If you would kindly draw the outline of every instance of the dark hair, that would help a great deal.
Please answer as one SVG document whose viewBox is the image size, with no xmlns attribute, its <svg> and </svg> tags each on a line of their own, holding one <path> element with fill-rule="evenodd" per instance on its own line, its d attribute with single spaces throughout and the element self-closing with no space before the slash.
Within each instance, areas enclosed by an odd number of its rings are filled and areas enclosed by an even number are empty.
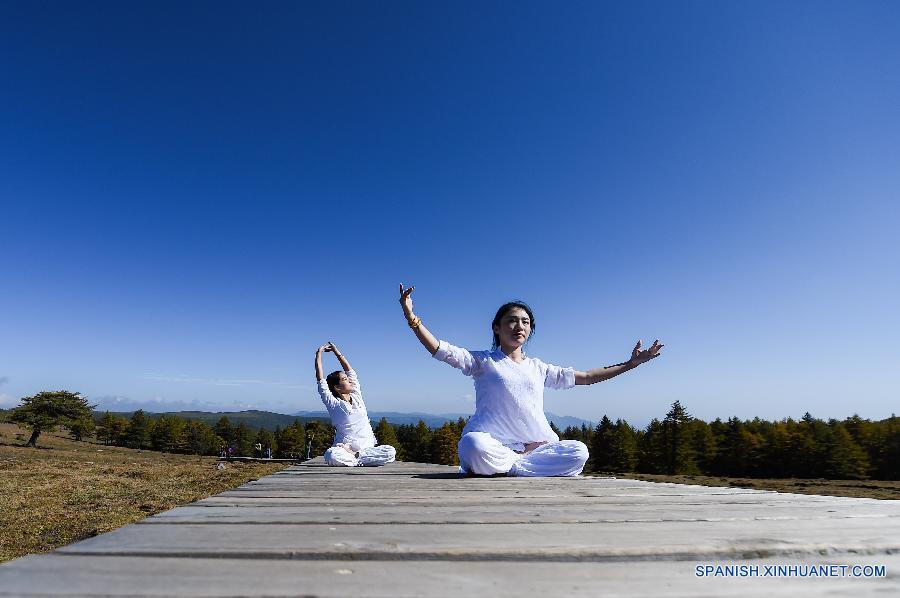
<svg viewBox="0 0 900 598">
<path fill-rule="evenodd" d="M 513 309 L 518 308 L 524 310 L 527 314 L 530 320 L 531 326 L 531 333 L 527 340 L 529 340 L 534 333 L 536 328 L 534 315 L 530 307 L 525 302 L 519 301 L 512 301 L 504 304 L 498 309 L 492 323 L 492 331 L 494 326 L 499 326 L 502 318 Z M 493 332 L 493 341 L 492 348 L 496 350 L 499 346 L 499 335 Z"/>
<path fill-rule="evenodd" d="M 344 373 L 343 370 L 338 370 L 331 373 L 326 376 L 326 382 L 329 388 L 333 395 L 338 396 L 334 389 L 334 386 L 339 383 L 340 379 L 340 374 Z"/>
</svg>

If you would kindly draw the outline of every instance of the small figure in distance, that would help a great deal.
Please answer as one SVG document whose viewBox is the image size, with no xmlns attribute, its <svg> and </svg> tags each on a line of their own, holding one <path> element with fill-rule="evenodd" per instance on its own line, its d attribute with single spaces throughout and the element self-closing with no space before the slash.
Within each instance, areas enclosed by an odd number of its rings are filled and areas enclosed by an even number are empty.
<svg viewBox="0 0 900 598">
<path fill-rule="evenodd" d="M 469 351 L 437 339 L 414 313 L 411 295 L 414 287 L 405 288 L 400 283 L 400 303 L 408 323 L 421 343 L 435 358 L 456 368 L 474 379 L 476 398 L 475 412 L 468 421 L 458 445 L 461 474 L 525 476 L 575 476 L 580 474 L 588 457 L 588 449 L 581 441 L 560 440 L 550 427 L 543 409 L 543 388 L 563 389 L 605 381 L 659 356 L 662 345 L 657 339 L 649 349 L 644 350 L 639 340 L 627 362 L 583 372 L 557 366 L 524 355 L 522 348 L 535 330 L 535 316 L 527 304 L 517 301 L 504 304 L 498 309 L 492 323 L 493 347 L 491 351 Z"/>
<path fill-rule="evenodd" d="M 315 364 L 319 394 L 331 418 L 331 422 L 336 431 L 333 446 L 326 451 L 324 457 L 327 464 L 333 466 L 380 466 L 394 461 L 396 454 L 395 448 L 389 445 L 376 445 L 376 440 L 370 423 L 357 376 L 345 357 L 333 343 L 329 342 L 319 347 L 316 353 Z M 322 355 L 326 352 L 334 353 L 343 368 L 324 377 L 322 365 Z"/>
</svg>

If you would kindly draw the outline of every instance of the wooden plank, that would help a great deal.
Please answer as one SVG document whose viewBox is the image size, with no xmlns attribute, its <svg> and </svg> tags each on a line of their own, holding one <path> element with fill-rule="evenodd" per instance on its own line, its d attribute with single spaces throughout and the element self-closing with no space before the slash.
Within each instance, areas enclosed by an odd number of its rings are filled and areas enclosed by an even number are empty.
<svg viewBox="0 0 900 598">
<path fill-rule="evenodd" d="M 531 487 L 521 482 L 512 483 L 505 479 L 480 480 L 465 480 L 461 483 L 434 483 L 430 481 L 416 481 L 415 488 L 422 491 L 463 490 L 467 492 L 490 491 L 490 492 L 539 491 L 554 492 L 560 494 L 570 494 L 637 497 L 651 495 L 684 496 L 707 495 L 719 495 L 723 496 L 773 494 L 774 492 L 720 488 L 699 490 L 692 487 L 665 487 L 617 488 L 592 486 L 586 483 L 578 485 L 552 485 L 536 481 Z M 403 491 L 399 485 L 408 481 L 402 478 L 374 483 L 367 480 L 356 483 L 352 481 L 315 481 L 307 480 L 303 483 L 257 484 L 252 483 L 242 487 L 244 491 L 284 491 L 308 489 L 329 490 L 343 490 L 349 492 L 359 493 L 390 490 Z"/>
<path fill-rule="evenodd" d="M 220 596 L 279 596 L 399 598 L 481 596 L 508 598 L 559 596 L 569 598 L 594 598 L 598 596 L 687 596 L 710 597 L 763 596 L 774 598 L 853 596 L 859 598 L 892 596 L 900 594 L 900 577 L 884 578 L 696 578 L 694 562 L 668 562 L 646 563 L 620 562 L 601 563 L 507 562 L 407 562 L 283 561 L 279 560 L 94 557 L 53 555 L 20 558 L 15 567 L 0 567 L 0 596 L 64 596 L 73 598 L 101 596 L 180 596 L 197 597 Z M 900 555 L 871 557 L 758 560 L 751 562 L 760 567 L 779 565 L 884 565 L 888 571 L 900 571 Z M 722 565 L 748 565 L 748 561 L 726 562 Z"/>
<path fill-rule="evenodd" d="M 900 551 L 900 524 L 885 526 L 881 519 L 827 520 L 733 522 L 665 522 L 614 524 L 445 524 L 423 525 L 369 524 L 255 524 L 251 525 L 195 524 L 133 525 L 59 549 L 66 554 L 172 554 L 205 556 L 237 554 L 256 557 L 376 559 L 537 560 L 547 559 L 600 561 L 628 557 L 634 559 L 724 557 L 755 558 L 772 555 L 804 555 Z"/>
<path fill-rule="evenodd" d="M 551 493 L 540 494 L 528 493 L 445 493 L 441 492 L 425 493 L 418 492 L 368 493 L 349 496 L 345 493 L 331 492 L 312 494 L 296 493 L 270 495 L 266 493 L 253 494 L 243 493 L 225 493 L 199 500 L 192 505 L 197 506 L 295 506 L 304 504 L 351 505 L 369 506 L 409 504 L 478 505 L 507 501 L 514 505 L 575 505 L 589 507 L 608 505 L 620 506 L 643 505 L 652 506 L 675 505 L 694 505 L 715 508 L 721 505 L 758 505 L 762 507 L 785 505 L 818 505 L 822 508 L 831 508 L 837 504 L 823 497 L 805 501 L 782 495 L 768 495 L 763 497 L 725 496 L 716 495 L 696 497 L 668 496 L 662 495 L 638 498 L 570 495 L 556 496 Z M 846 507 L 858 506 L 869 503 L 852 503 Z"/>
<path fill-rule="evenodd" d="M 514 500 L 527 499 L 550 499 L 567 500 L 588 499 L 599 502 L 621 503 L 644 502 L 658 502 L 692 500 L 699 502 L 728 501 L 759 501 L 761 496 L 757 493 L 688 495 L 673 493 L 606 493 L 601 490 L 572 492 L 563 494 L 556 490 L 523 488 L 515 491 L 490 488 L 460 490 L 456 488 L 430 489 L 401 485 L 393 487 L 364 491 L 354 488 L 349 495 L 347 490 L 339 487 L 328 489 L 313 487 L 308 489 L 274 490 L 238 489 L 217 495 L 223 499 L 238 498 L 267 498 L 323 500 L 334 499 L 354 499 L 377 500 L 409 498 L 418 500 L 463 499 L 483 500 L 502 499 Z M 811 502 L 832 502 L 835 497 L 766 493 L 766 500 L 789 502 L 800 500 Z"/>
<path fill-rule="evenodd" d="M 855 505 L 846 507 L 835 514 L 828 504 L 798 504 L 768 505 L 763 509 L 757 504 L 718 505 L 676 504 L 660 505 L 570 505 L 542 504 L 529 506 L 524 504 L 510 505 L 507 500 L 490 503 L 455 505 L 429 504 L 425 505 L 319 504 L 224 506 L 210 505 L 181 507 L 148 518 L 145 523 L 189 522 L 195 523 L 313 523 L 324 521 L 363 523 L 574 523 L 651 521 L 717 521 L 722 520 L 751 521 L 763 519 L 779 520 L 876 517 L 882 520 L 894 518 L 900 532 L 900 509 L 894 507 L 889 514 L 877 505 Z"/>
</svg>

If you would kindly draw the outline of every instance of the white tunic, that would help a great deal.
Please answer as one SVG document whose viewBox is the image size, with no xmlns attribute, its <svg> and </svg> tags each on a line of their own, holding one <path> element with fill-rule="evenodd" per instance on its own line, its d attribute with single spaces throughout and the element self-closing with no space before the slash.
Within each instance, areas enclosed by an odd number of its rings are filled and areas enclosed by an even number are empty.
<svg viewBox="0 0 900 598">
<path fill-rule="evenodd" d="M 355 371 L 351 369 L 346 373 L 352 384 L 351 398 L 353 403 L 334 397 L 325 379 L 318 380 L 318 388 L 320 396 L 331 418 L 331 422 L 336 430 L 334 444 L 343 443 L 351 445 L 355 451 L 375 446 L 376 441 L 362 396 L 358 379 Z"/>
<path fill-rule="evenodd" d="M 538 359 L 526 357 L 520 364 L 512 360 L 499 349 L 491 351 L 471 351 L 454 346 L 442 340 L 433 357 L 458 369 L 474 379 L 476 398 L 475 412 L 463 430 L 463 434 L 470 432 L 485 432 L 511 449 L 521 451 L 526 443 L 542 441 L 551 442 L 559 441 L 559 437 L 553 432 L 544 413 L 543 388 L 568 389 L 575 385 L 574 368 L 565 368 L 545 363 Z"/>
</svg>

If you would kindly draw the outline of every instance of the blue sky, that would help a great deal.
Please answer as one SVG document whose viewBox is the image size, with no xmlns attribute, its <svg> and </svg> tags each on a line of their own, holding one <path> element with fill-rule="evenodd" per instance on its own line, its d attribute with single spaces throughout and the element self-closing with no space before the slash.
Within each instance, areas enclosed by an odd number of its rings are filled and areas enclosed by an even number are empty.
<svg viewBox="0 0 900 598">
<path fill-rule="evenodd" d="M 697 417 L 888 416 L 897 410 L 900 379 L 897 254 L 895 242 L 900 223 L 900 9 L 893 2 L 385 3 L 64 3 L 19 2 L 0 7 L 0 407 L 44 389 L 76 389 L 104 407 L 317 410 L 312 361 L 315 348 L 329 339 L 340 345 L 359 372 L 371 410 L 467 412 L 473 408 L 471 381 L 428 356 L 405 326 L 397 302 L 398 282 L 414 283 L 417 312 L 438 336 L 471 349 L 488 346 L 494 310 L 511 297 L 529 300 L 536 312 L 537 333 L 526 351 L 549 362 L 585 369 L 624 361 L 637 338 L 665 341 L 664 357 L 608 383 L 545 395 L 547 410 L 597 420 L 603 413 L 644 424 L 678 399 Z"/>
</svg>

